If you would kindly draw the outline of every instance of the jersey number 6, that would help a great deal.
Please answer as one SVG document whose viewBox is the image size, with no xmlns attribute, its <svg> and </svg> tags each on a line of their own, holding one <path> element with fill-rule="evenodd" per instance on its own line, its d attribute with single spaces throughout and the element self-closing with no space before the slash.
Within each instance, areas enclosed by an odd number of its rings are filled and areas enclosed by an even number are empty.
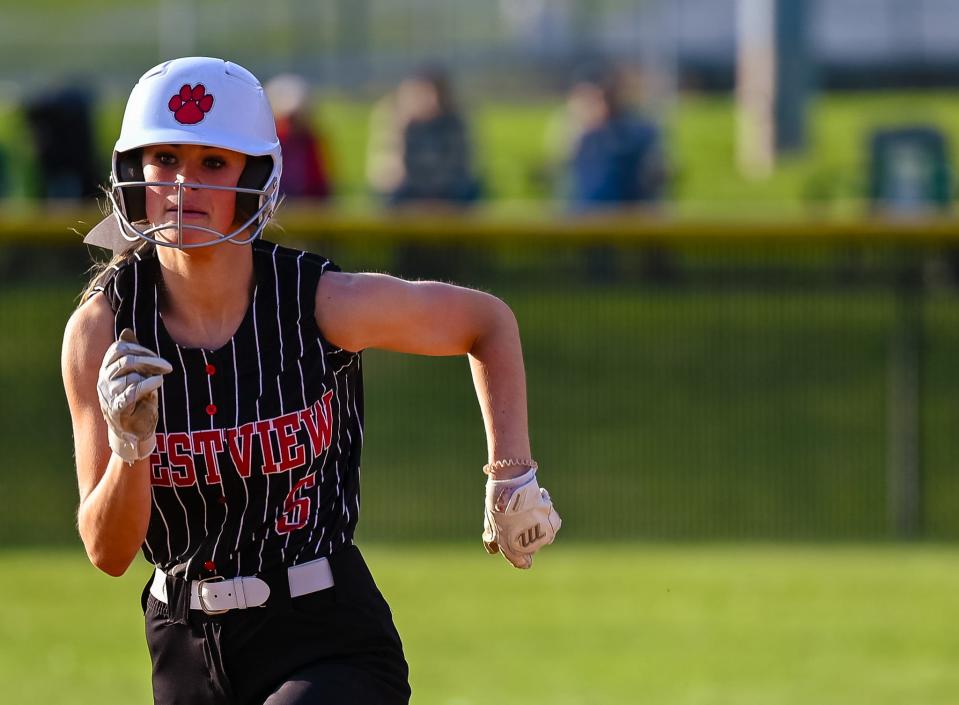
<svg viewBox="0 0 959 705">
<path fill-rule="evenodd" d="M 310 474 L 298 481 L 293 487 L 284 502 L 284 513 L 278 518 L 276 526 L 278 534 L 287 534 L 306 525 L 309 515 L 311 501 L 309 497 L 297 497 L 297 493 L 301 490 L 309 490 L 315 486 L 316 478 L 315 474 Z"/>
</svg>

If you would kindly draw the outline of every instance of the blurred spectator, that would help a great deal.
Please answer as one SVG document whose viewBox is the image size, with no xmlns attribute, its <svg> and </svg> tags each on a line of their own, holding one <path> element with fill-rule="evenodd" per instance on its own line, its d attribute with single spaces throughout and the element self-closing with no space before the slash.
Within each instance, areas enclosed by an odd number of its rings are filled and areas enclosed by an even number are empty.
<svg viewBox="0 0 959 705">
<path fill-rule="evenodd" d="M 277 132 L 281 144 L 283 160 L 283 172 L 280 191 L 290 198 L 328 199 L 332 192 L 330 173 L 326 145 L 320 133 L 314 131 L 310 100 L 309 84 L 302 77 L 291 74 L 281 74 L 270 80 L 264 87 L 275 116 Z"/>
<path fill-rule="evenodd" d="M 567 99 L 569 150 L 569 199 L 576 210 L 587 210 L 627 204 L 647 204 L 661 201 L 665 194 L 666 172 L 662 143 L 658 128 L 650 121 L 625 106 L 618 78 L 613 71 L 600 67 L 589 67 L 577 73 Z"/>
<path fill-rule="evenodd" d="M 564 186 L 571 208 L 581 213 L 633 206 L 649 207 L 663 200 L 666 190 L 666 168 L 660 132 L 654 123 L 627 107 L 617 74 L 610 67 L 591 65 L 577 71 L 567 97 L 566 110 L 558 130 L 555 124 L 548 137 L 552 137 L 554 154 L 558 141 L 564 142 L 562 162 L 566 167 Z M 586 248 L 585 261 L 588 277 L 594 281 L 608 281 L 619 277 L 619 253 L 610 245 L 597 244 Z M 651 247 L 645 250 L 642 257 L 643 276 L 649 280 L 664 281 L 674 279 L 675 271 L 667 252 L 661 248 Z"/>
<path fill-rule="evenodd" d="M 100 174 L 94 155 L 92 120 L 92 95 L 81 87 L 66 87 L 39 95 L 24 106 L 24 114 L 32 137 L 37 161 L 38 195 L 45 199 L 77 199 L 97 196 L 99 192 Z"/>
<path fill-rule="evenodd" d="M 393 94 L 379 102 L 372 115 L 367 174 L 371 187 L 391 204 L 426 203 L 467 204 L 477 199 L 480 192 L 479 181 L 474 173 L 468 128 L 453 99 L 446 73 L 436 68 L 427 68 L 402 81 Z"/>
</svg>

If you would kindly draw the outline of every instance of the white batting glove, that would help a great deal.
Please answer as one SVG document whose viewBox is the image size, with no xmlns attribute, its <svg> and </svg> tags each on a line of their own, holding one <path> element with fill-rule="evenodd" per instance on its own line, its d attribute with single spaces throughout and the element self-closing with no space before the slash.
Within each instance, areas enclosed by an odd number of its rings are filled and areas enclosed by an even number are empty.
<svg viewBox="0 0 959 705">
<path fill-rule="evenodd" d="M 516 568 L 527 569 L 531 567 L 534 553 L 544 546 L 553 542 L 562 522 L 551 501 L 548 492 L 538 486 L 535 468 L 516 478 L 505 480 L 495 480 L 491 477 L 487 479 L 483 541 L 488 553 L 493 554 L 499 552 Z"/>
<path fill-rule="evenodd" d="M 113 452 L 129 464 L 149 456 L 156 446 L 155 432 L 158 419 L 158 390 L 162 383 L 162 375 L 172 372 L 172 366 L 154 352 L 138 344 L 134 332 L 124 328 L 119 339 L 108 348 L 100 369 L 97 387 L 101 409 L 108 426 L 109 445 Z"/>
</svg>

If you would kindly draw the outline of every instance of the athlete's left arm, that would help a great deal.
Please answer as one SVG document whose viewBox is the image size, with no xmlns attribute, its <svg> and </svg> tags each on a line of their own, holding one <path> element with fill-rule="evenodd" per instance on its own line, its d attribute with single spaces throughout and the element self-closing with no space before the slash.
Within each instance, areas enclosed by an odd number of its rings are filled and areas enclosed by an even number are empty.
<svg viewBox="0 0 959 705">
<path fill-rule="evenodd" d="M 502 300 L 483 292 L 438 282 L 409 282 L 382 274 L 328 272 L 321 277 L 316 296 L 316 321 L 325 337 L 333 344 L 350 351 L 374 348 L 408 353 L 439 356 L 468 355 L 475 388 L 485 422 L 489 459 L 530 458 L 525 375 L 519 331 L 514 314 Z M 496 471 L 497 480 L 524 474 L 528 468 L 512 466 Z"/>
</svg>

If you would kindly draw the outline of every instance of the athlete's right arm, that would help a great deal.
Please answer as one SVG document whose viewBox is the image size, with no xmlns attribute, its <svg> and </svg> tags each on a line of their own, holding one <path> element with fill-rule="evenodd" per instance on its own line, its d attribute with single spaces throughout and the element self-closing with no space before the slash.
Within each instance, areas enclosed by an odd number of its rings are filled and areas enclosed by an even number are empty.
<svg viewBox="0 0 959 705">
<path fill-rule="evenodd" d="M 151 510 L 150 463 L 148 456 L 129 465 L 111 450 L 108 440 L 108 430 L 100 407 L 97 390 L 99 370 L 107 350 L 114 342 L 114 314 L 105 298 L 97 293 L 75 311 L 66 325 L 61 362 L 64 384 L 72 420 L 79 493 L 78 528 L 88 556 L 95 566 L 113 576 L 122 575 L 133 561 L 145 538 Z"/>
</svg>

